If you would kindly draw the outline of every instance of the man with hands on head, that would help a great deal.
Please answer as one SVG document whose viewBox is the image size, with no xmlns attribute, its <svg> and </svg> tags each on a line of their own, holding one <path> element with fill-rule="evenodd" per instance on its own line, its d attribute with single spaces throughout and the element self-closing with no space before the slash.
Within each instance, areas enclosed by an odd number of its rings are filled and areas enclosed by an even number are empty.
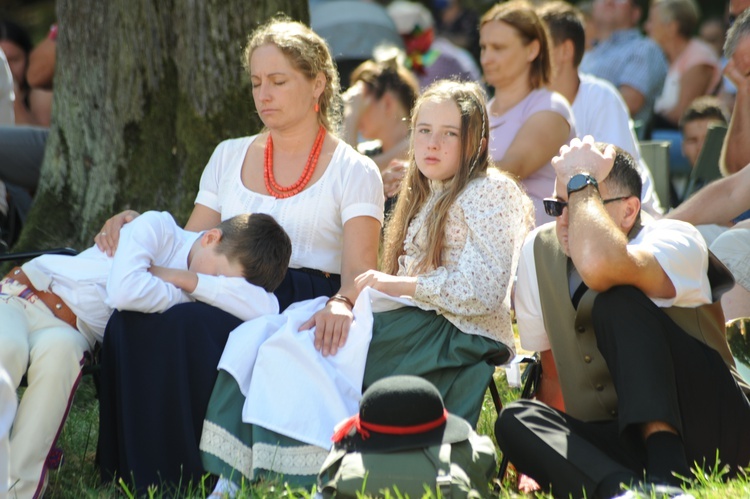
<svg viewBox="0 0 750 499">
<path fill-rule="evenodd" d="M 497 420 L 496 433 L 500 447 L 517 469 L 557 496 L 608 498 L 621 494 L 623 485 L 676 496 L 693 463 L 713 470 L 717 456 L 721 465 L 728 465 L 729 477 L 750 463 L 750 404 L 742 391 L 723 332 L 723 320 L 712 283 L 708 272 L 731 279 L 726 269 L 710 257 L 704 241 L 692 225 L 672 220 L 651 220 L 640 211 L 640 177 L 631 155 L 610 145 L 596 144 L 590 135 L 581 140 L 575 138 L 552 162 L 556 172 L 555 196 L 545 200 L 545 210 L 557 220 L 532 231 L 522 248 L 516 292 L 516 312 L 522 347 L 542 352 L 543 362 L 553 363 L 560 378 L 544 376 L 537 400 L 522 400 L 508 405 Z M 554 400 L 560 390 L 563 399 Z"/>
</svg>

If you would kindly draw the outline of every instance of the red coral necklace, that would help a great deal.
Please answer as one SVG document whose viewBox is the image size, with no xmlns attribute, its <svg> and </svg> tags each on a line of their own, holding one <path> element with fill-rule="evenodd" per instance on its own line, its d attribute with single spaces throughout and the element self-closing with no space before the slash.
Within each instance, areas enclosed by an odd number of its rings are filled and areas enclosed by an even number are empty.
<svg viewBox="0 0 750 499">
<path fill-rule="evenodd" d="M 293 184 L 289 186 L 282 186 L 277 183 L 274 177 L 273 168 L 273 142 L 270 132 L 267 138 L 265 147 L 264 170 L 264 179 L 266 188 L 269 193 L 276 198 L 281 199 L 290 197 L 295 195 L 302 191 L 308 184 L 316 168 L 326 134 L 325 128 L 321 125 L 305 167 L 299 179 Z"/>
</svg>

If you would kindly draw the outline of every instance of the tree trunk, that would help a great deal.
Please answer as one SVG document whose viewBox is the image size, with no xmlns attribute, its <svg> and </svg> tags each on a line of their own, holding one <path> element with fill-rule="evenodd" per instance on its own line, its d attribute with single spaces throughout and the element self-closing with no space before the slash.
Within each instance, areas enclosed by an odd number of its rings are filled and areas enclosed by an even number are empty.
<svg viewBox="0 0 750 499">
<path fill-rule="evenodd" d="M 259 24 L 278 12 L 309 23 L 307 1 L 297 0 L 57 0 L 59 27 L 53 116 L 40 183 L 24 232 L 15 250 L 69 245 L 81 249 L 93 244 L 93 236 L 109 216 L 124 209 L 170 211 L 182 225 L 191 213 L 201 174 L 214 148 L 223 139 L 257 133 L 261 125 L 253 106 L 249 80 L 242 66 L 242 51 L 250 33 Z"/>
</svg>

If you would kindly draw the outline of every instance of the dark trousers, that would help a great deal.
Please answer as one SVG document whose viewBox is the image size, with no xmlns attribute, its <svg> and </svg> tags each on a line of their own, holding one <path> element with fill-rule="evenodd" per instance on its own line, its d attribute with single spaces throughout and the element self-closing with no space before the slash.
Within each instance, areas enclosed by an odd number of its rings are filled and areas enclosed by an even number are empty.
<svg viewBox="0 0 750 499">
<path fill-rule="evenodd" d="M 597 296 L 592 314 L 599 350 L 605 359 L 618 395 L 618 415 L 614 420 L 605 422 L 583 422 L 535 401 L 519 401 L 507 406 L 496 423 L 496 435 L 500 446 L 520 472 L 527 474 L 557 497 L 608 497 L 614 491 L 604 490 L 603 484 L 618 480 L 626 483 L 643 480 L 646 463 L 644 446 L 640 431 L 642 422 L 661 421 L 671 424 L 681 434 L 688 463 L 710 469 L 716 464 L 717 449 L 721 464 L 730 466 L 729 477 L 750 463 L 750 405 L 718 353 L 703 343 L 691 337 L 640 291 L 623 285 Z"/>
<path fill-rule="evenodd" d="M 144 494 L 152 483 L 160 486 L 168 495 L 191 482 L 195 487 L 204 475 L 199 446 L 205 414 L 218 373 L 217 368 L 229 335 L 242 322 L 237 318 L 204 302 L 179 304 L 161 313 L 115 312 L 108 323 L 103 342 L 101 364 L 100 421 L 98 448 L 101 474 L 104 481 L 122 477 L 126 484 L 133 484 L 137 495 Z M 340 287 L 340 276 L 332 275 L 328 277 L 291 268 L 276 294 L 283 311 L 291 303 L 306 299 L 335 293 Z"/>
</svg>

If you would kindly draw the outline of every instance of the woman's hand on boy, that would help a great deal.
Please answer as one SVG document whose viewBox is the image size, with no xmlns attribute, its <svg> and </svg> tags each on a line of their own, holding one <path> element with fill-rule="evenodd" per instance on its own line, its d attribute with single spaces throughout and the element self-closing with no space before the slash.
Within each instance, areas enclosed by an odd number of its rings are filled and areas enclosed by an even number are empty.
<svg viewBox="0 0 750 499">
<path fill-rule="evenodd" d="M 123 225 L 130 222 L 141 214 L 133 210 L 126 210 L 114 216 L 107 220 L 102 228 L 94 238 L 96 244 L 98 248 L 109 256 L 113 256 L 117 248 L 119 241 L 119 236 Z"/>
<path fill-rule="evenodd" d="M 401 276 L 395 276 L 374 270 L 368 270 L 355 278 L 355 283 L 358 293 L 368 286 L 383 293 L 396 297 L 401 296 L 413 297 L 416 290 L 417 277 Z"/>
</svg>

